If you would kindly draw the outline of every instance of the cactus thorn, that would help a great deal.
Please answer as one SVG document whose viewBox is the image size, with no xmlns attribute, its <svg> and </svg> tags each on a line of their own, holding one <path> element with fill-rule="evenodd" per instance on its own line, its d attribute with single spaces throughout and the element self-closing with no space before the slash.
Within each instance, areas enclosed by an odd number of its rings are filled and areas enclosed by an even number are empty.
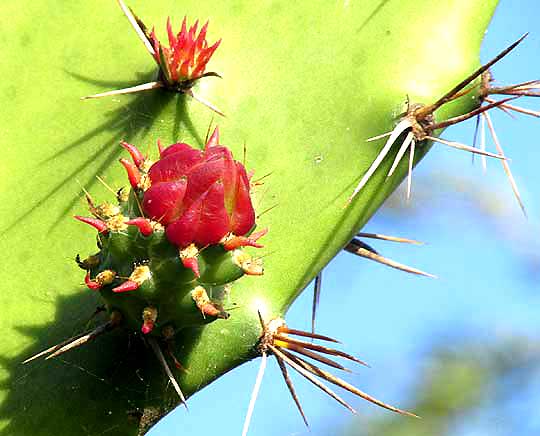
<svg viewBox="0 0 540 436">
<path fill-rule="evenodd" d="M 226 117 L 225 113 L 220 110 L 219 108 L 200 96 L 196 95 L 192 89 L 187 89 L 183 91 L 183 92 L 188 95 L 196 101 L 202 104 L 214 112 L 223 117 Z"/>
<path fill-rule="evenodd" d="M 186 400 L 179 385 L 169 367 L 167 363 L 159 345 L 156 340 L 152 337 L 148 337 L 148 341 L 162 368 L 173 386 L 181 401 L 187 409 L 187 405 Z"/>
<path fill-rule="evenodd" d="M 457 93 L 459 92 L 475 79 L 480 76 L 493 65 L 503 58 L 522 42 L 528 35 L 528 33 L 526 33 L 517 40 L 498 54 L 488 62 L 476 70 L 439 99 L 434 103 L 419 110 L 418 114 L 421 119 L 425 118 L 428 114 L 432 114 L 437 109 L 446 103 L 456 98 Z"/>
<path fill-rule="evenodd" d="M 409 201 L 411 197 L 412 183 L 412 173 L 414 161 L 415 149 L 415 141 L 412 141 L 410 145 L 410 151 L 408 165 L 407 186 L 407 193 L 406 197 Z"/>
<path fill-rule="evenodd" d="M 312 382 L 316 380 L 313 376 L 319 377 L 354 394 L 363 399 L 388 410 L 407 416 L 418 418 L 418 416 L 410 412 L 394 407 L 375 398 L 353 386 L 343 380 L 320 368 L 294 355 L 287 351 L 272 345 L 269 346 L 271 350 L 278 353 L 282 359 L 298 371 L 305 377 Z M 333 394 L 328 393 L 335 399 L 354 413 L 356 413 L 349 405 L 342 400 L 338 399 L 337 395 Z M 322 386 L 326 386 L 319 382 Z M 318 385 L 321 389 L 323 388 Z"/>
<path fill-rule="evenodd" d="M 121 323 L 122 317 L 120 313 L 116 311 L 111 312 L 109 321 L 100 325 L 91 331 L 90 332 L 77 335 L 43 351 L 25 360 L 23 363 L 24 364 L 43 356 L 47 354 L 46 360 L 56 357 L 68 351 L 81 346 L 91 341 L 97 337 L 114 329 Z"/>
<path fill-rule="evenodd" d="M 214 115 L 212 114 L 211 118 L 206 131 L 204 143 L 207 144 L 210 134 L 211 128 L 214 123 Z"/>
<path fill-rule="evenodd" d="M 267 360 L 267 353 L 264 351 L 262 351 L 261 356 L 262 356 L 261 361 L 254 386 L 252 392 L 245 419 L 242 432 L 242 436 L 246 436 L 247 435 L 253 412 L 258 396 L 259 391 L 266 368 Z"/>
<path fill-rule="evenodd" d="M 389 136 L 388 140 L 362 178 L 346 203 L 350 204 L 359 191 L 363 188 L 391 150 L 393 144 L 401 134 L 411 128 L 399 149 L 387 177 L 392 175 L 408 148 L 410 148 L 407 182 L 407 199 L 410 199 L 412 180 L 412 170 L 414 162 L 415 144 L 426 139 L 455 148 L 503 160 L 506 158 L 500 153 L 495 154 L 454 142 L 438 138 L 430 135 L 435 131 L 464 121 L 475 116 L 485 113 L 494 107 L 509 109 L 508 101 L 518 98 L 533 89 L 538 85 L 538 81 L 525 82 L 514 87 L 506 87 L 501 94 L 508 92 L 511 97 L 498 101 L 493 101 L 489 104 L 477 108 L 463 115 L 455 117 L 439 122 L 435 122 L 433 114 L 439 107 L 468 93 L 478 85 L 465 89 L 477 77 L 482 76 L 481 82 L 480 99 L 484 100 L 487 94 L 485 83 L 490 83 L 484 74 L 488 72 L 489 68 L 505 56 L 519 44 L 528 35 L 525 34 L 490 61 L 482 66 L 445 94 L 434 103 L 429 105 L 411 104 L 407 101 L 407 111 L 400 121 L 392 131 L 370 138 L 366 141 L 372 141 Z M 508 165 L 503 163 L 505 170 L 508 176 Z M 515 183 L 512 187 L 515 194 Z"/>
<path fill-rule="evenodd" d="M 506 103 L 513 100 L 519 98 L 519 96 L 515 97 L 511 97 L 492 103 L 488 105 L 481 106 L 465 114 L 444 120 L 444 121 L 436 123 L 430 123 L 427 130 L 431 132 L 448 127 L 452 125 L 460 123 L 474 117 L 475 116 L 488 111 L 494 108 L 500 107 Z"/>
<path fill-rule="evenodd" d="M 273 344 L 282 348 L 291 349 L 298 352 L 298 349 L 302 349 L 303 351 L 312 350 L 329 355 L 341 357 L 355 362 L 364 366 L 369 367 L 367 363 L 345 352 L 320 345 L 313 344 L 313 343 L 291 338 L 286 334 L 280 333 L 279 329 L 277 329 L 273 337 Z"/>
<path fill-rule="evenodd" d="M 504 159 L 502 162 L 503 168 L 508 179 L 513 192 L 516 199 L 525 217 L 527 217 L 527 213 L 516 183 L 514 178 L 510 169 L 509 163 Z M 496 146 L 498 153 L 504 157 L 504 152 L 496 134 L 491 118 L 487 112 L 482 114 L 486 121 L 491 135 L 494 142 Z"/>
<path fill-rule="evenodd" d="M 156 53 L 146 33 L 146 29 L 140 20 L 133 12 L 130 8 L 126 6 L 123 0 L 117 0 L 120 7 L 122 11 L 137 34 L 137 35 L 146 48 L 150 55 L 155 56 Z"/>
<path fill-rule="evenodd" d="M 252 181 L 251 182 L 252 186 L 256 186 L 261 185 L 263 184 L 263 180 L 272 175 L 273 173 L 273 171 L 271 171 L 256 179 Z"/>
<path fill-rule="evenodd" d="M 502 110 L 506 109 L 506 113 L 510 115 L 512 115 L 512 111 L 536 117 L 540 117 L 540 111 L 536 111 L 505 103 L 499 105 L 499 108 L 504 109 Z M 493 103 L 496 101 L 490 98 L 485 98 L 485 101 L 489 103 Z"/>
<path fill-rule="evenodd" d="M 85 335 L 85 333 L 81 333 L 65 340 L 59 343 L 28 358 L 22 362 L 22 364 L 26 364 L 43 356 L 54 352 L 61 348 L 65 345 Z"/>
<path fill-rule="evenodd" d="M 366 365 L 361 360 L 341 351 L 290 338 L 288 334 L 297 335 L 336 342 L 334 339 L 324 336 L 299 330 L 289 329 L 281 318 L 275 318 L 268 322 L 265 322 L 260 312 L 258 312 L 263 331 L 259 343 L 259 351 L 263 356 L 268 353 L 272 353 L 276 358 L 289 391 L 306 425 L 307 421 L 288 374 L 286 366 L 290 366 L 301 375 L 343 406 L 349 409 L 353 413 L 357 413 L 351 406 L 321 381 L 317 377 L 336 385 L 376 405 L 401 414 L 416 417 L 414 414 L 397 408 L 378 400 L 326 371 L 310 363 L 293 353 L 302 355 L 339 370 L 349 371 L 340 364 L 324 356 L 323 354 L 341 357 Z"/>
<path fill-rule="evenodd" d="M 384 257 L 371 250 L 366 248 L 366 244 L 357 239 L 352 239 L 343 249 L 348 252 L 373 261 L 377 262 L 395 269 L 414 274 L 434 278 L 436 278 L 436 276 L 420 270 L 394 261 Z"/>
<path fill-rule="evenodd" d="M 386 235 L 375 233 L 363 232 L 359 232 L 356 236 L 367 238 L 394 242 L 411 244 L 416 245 L 423 245 L 423 242 L 411 239 L 400 237 Z"/>
<path fill-rule="evenodd" d="M 285 362 L 282 359 L 275 356 L 282 374 L 284 380 L 291 396 L 303 420 L 306 427 L 310 427 L 306 416 L 304 412 L 291 379 L 290 378 Z"/>
<path fill-rule="evenodd" d="M 400 147 L 391 167 L 387 175 L 387 178 L 391 177 L 401 160 L 408 148 L 414 141 L 414 134 L 411 130 L 407 135 L 405 139 Z"/>
<path fill-rule="evenodd" d="M 216 126 L 213 131 L 211 135 L 207 140 L 205 146 L 205 150 L 207 150 L 212 147 L 218 146 L 220 141 L 219 136 L 219 128 L 220 127 Z"/>
<path fill-rule="evenodd" d="M 267 208 L 258 214 L 257 213 L 256 219 L 258 219 L 278 206 L 278 204 L 277 203 Z"/>
<path fill-rule="evenodd" d="M 179 361 L 174 354 L 174 340 L 175 330 L 172 325 L 168 324 L 162 328 L 161 333 L 164 340 L 167 346 L 167 353 L 174 363 L 176 368 L 179 370 L 187 373 L 188 371 Z"/>
<path fill-rule="evenodd" d="M 392 146 L 403 132 L 412 127 L 411 121 L 407 118 L 400 121 L 388 136 L 389 137 L 385 144 L 354 190 L 348 199 L 346 204 L 350 204 L 358 193 L 367 183 L 390 151 Z"/>
<path fill-rule="evenodd" d="M 425 138 L 448 146 L 454 148 L 470 152 L 474 154 L 477 154 L 502 160 L 507 160 L 505 156 L 501 154 L 496 154 L 481 150 L 476 149 L 467 145 L 452 141 L 448 141 L 444 139 L 430 136 L 426 136 Z"/>
<path fill-rule="evenodd" d="M 495 95 L 509 95 L 518 98 L 524 96 L 529 96 L 536 97 L 540 96 L 540 81 L 533 80 L 512 85 L 495 87 L 491 86 L 491 82 L 494 80 L 490 71 L 486 70 L 482 75 L 482 79 L 480 84 L 479 97 L 482 105 L 485 101 L 489 106 L 480 106 L 484 108 L 495 105 L 509 115 L 513 117 L 513 112 L 532 116 L 536 117 L 540 117 L 540 112 L 527 109 L 507 103 L 508 99 L 497 101 L 488 96 Z M 504 156 L 504 152 L 496 134 L 494 127 L 488 112 L 484 111 L 477 116 L 474 135 L 474 143 L 476 143 L 479 124 L 481 128 L 481 136 L 480 149 L 485 151 L 485 124 L 487 123 L 493 141 L 499 154 Z M 527 213 L 520 195 L 518 188 L 507 161 L 502 160 L 502 165 L 514 195 L 525 217 L 527 217 Z M 484 172 L 486 171 L 486 161 L 483 156 L 482 164 Z"/>
<path fill-rule="evenodd" d="M 96 179 L 108 190 L 113 194 L 116 196 L 118 193 L 118 191 L 115 191 L 112 187 L 107 184 L 103 178 L 98 175 L 96 175 Z"/>
<path fill-rule="evenodd" d="M 318 275 L 315 277 L 313 297 L 312 305 L 311 324 L 312 329 L 311 331 L 313 335 L 315 333 L 315 329 L 316 315 L 319 304 L 322 287 L 322 271 L 320 271 Z"/>
<path fill-rule="evenodd" d="M 292 335 L 311 338 L 312 339 L 316 339 L 330 342 L 335 343 L 342 343 L 335 339 L 328 336 L 323 335 L 312 332 L 302 331 L 303 330 L 292 329 L 288 327 L 284 324 L 277 327 L 276 332 L 282 334 Z"/>
<path fill-rule="evenodd" d="M 421 271 L 398 263 L 385 258 L 379 255 L 379 253 L 372 247 L 359 239 L 354 238 L 343 250 L 374 260 L 381 261 L 380 263 L 411 273 L 417 273 Z M 375 233 L 364 232 L 360 232 L 355 236 L 372 239 L 411 244 L 418 245 L 422 245 L 422 242 L 406 238 L 392 236 Z M 315 321 L 316 313 L 319 302 L 321 290 L 322 274 L 322 270 L 315 278 L 313 299 L 312 308 L 312 334 L 315 330 Z"/>
<path fill-rule="evenodd" d="M 87 96 L 81 97 L 81 100 L 96 99 L 100 98 L 113 96 L 118 95 L 123 95 L 142 92 L 143 91 L 158 89 L 163 88 L 164 84 L 158 81 L 154 81 L 143 84 L 138 85 L 131 87 L 115 90 L 108 91 Z"/>
<path fill-rule="evenodd" d="M 355 409 L 346 402 L 334 392 L 306 370 L 296 362 L 296 361 L 276 347 L 270 344 L 268 346 L 275 356 L 290 366 L 301 375 L 343 406 L 350 410 L 353 415 L 357 413 Z"/>
</svg>

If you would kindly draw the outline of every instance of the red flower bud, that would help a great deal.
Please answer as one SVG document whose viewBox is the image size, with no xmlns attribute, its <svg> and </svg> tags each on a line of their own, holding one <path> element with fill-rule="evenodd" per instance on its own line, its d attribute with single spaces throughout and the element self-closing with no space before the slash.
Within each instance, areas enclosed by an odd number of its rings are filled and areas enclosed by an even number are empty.
<svg viewBox="0 0 540 436">
<path fill-rule="evenodd" d="M 167 22 L 167 29 L 169 44 L 168 48 L 158 40 L 153 29 L 149 36 L 154 49 L 154 57 L 164 74 L 164 78 L 170 85 L 195 80 L 201 77 L 205 72 L 206 66 L 211 57 L 220 44 L 221 39 L 209 47 L 206 38 L 208 23 L 207 21 L 197 35 L 198 25 L 198 20 L 188 30 L 186 24 L 186 17 L 184 17 L 180 31 L 176 36 L 172 30 L 170 19 Z"/>
<path fill-rule="evenodd" d="M 146 216 L 165 225 L 168 239 L 183 249 L 193 243 L 199 247 L 218 243 L 227 235 L 245 236 L 255 226 L 255 215 L 250 196 L 250 183 L 244 166 L 239 162 L 235 161 L 229 149 L 219 144 L 219 134 L 217 129 L 210 138 L 203 152 L 192 148 L 184 143 L 174 144 L 160 151 L 160 159 L 149 169 L 150 187 L 144 194 L 143 207 Z"/>
</svg>

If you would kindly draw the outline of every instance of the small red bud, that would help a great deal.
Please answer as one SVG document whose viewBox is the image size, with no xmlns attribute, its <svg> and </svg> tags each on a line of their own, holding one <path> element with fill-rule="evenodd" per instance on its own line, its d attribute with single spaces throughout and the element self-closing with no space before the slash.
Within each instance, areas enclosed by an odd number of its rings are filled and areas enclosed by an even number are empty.
<svg viewBox="0 0 540 436">
<path fill-rule="evenodd" d="M 205 288 L 201 286 L 197 286 L 191 293 L 192 298 L 204 318 L 207 316 L 220 318 L 225 319 L 229 318 L 229 314 L 222 309 L 219 305 L 212 302 L 207 293 Z"/>
<path fill-rule="evenodd" d="M 229 314 L 218 307 L 212 303 L 206 303 L 200 307 L 200 310 L 204 317 L 208 316 L 210 317 L 214 317 L 218 318 L 225 319 L 229 318 Z"/>
<path fill-rule="evenodd" d="M 156 308 L 151 306 L 149 306 L 144 308 L 142 314 L 143 324 L 141 330 L 143 334 L 149 334 L 153 329 L 158 316 L 158 312 Z"/>
<path fill-rule="evenodd" d="M 134 145 L 130 144 L 125 141 L 121 141 L 120 144 L 122 147 L 128 151 L 136 167 L 140 169 L 142 165 L 144 162 L 145 158 L 140 151 Z"/>
<path fill-rule="evenodd" d="M 105 285 L 109 285 L 114 281 L 116 277 L 116 273 L 111 270 L 103 270 L 94 277 L 93 281 L 90 277 L 90 271 L 87 271 L 85 278 L 85 283 L 89 289 L 95 290 L 99 290 Z"/>
<path fill-rule="evenodd" d="M 151 320 L 147 320 L 149 321 L 144 322 L 142 326 L 141 331 L 144 334 L 149 334 L 153 329 L 155 325 Z"/>
<path fill-rule="evenodd" d="M 139 170 L 135 165 L 124 158 L 122 158 L 119 160 L 126 170 L 130 184 L 134 190 L 138 189 L 141 178 L 141 174 Z"/>
<path fill-rule="evenodd" d="M 129 225 L 134 225 L 138 227 L 140 232 L 144 236 L 149 236 L 153 233 L 153 229 L 151 224 L 149 220 L 142 217 L 138 217 L 124 222 Z"/>
<path fill-rule="evenodd" d="M 113 292 L 118 293 L 124 292 L 133 291 L 137 289 L 147 280 L 151 278 L 151 273 L 149 267 L 145 265 L 141 265 L 136 267 L 125 282 L 118 286 L 112 289 Z"/>
<path fill-rule="evenodd" d="M 198 261 L 197 257 L 199 252 L 195 244 L 191 244 L 180 251 L 179 254 L 180 259 L 185 267 L 191 269 L 197 278 L 200 278 L 200 273 Z"/>
<path fill-rule="evenodd" d="M 222 243 L 224 248 L 229 251 L 242 247 L 247 246 L 258 248 L 263 248 L 263 245 L 257 243 L 258 239 L 259 239 L 268 233 L 268 229 L 266 228 L 258 232 L 253 233 L 249 236 L 244 236 L 230 235 L 229 237 L 225 237 Z"/>
<path fill-rule="evenodd" d="M 136 282 L 131 280 L 126 281 L 120 285 L 112 289 L 113 292 L 118 293 L 133 291 L 139 288 L 140 285 Z"/>
<path fill-rule="evenodd" d="M 184 267 L 191 269 L 197 278 L 201 277 L 200 276 L 200 272 L 197 258 L 196 257 L 193 257 L 189 258 L 181 258 Z"/>
<path fill-rule="evenodd" d="M 100 219 L 88 217 L 78 216 L 74 216 L 74 218 L 82 222 L 90 225 L 96 229 L 99 233 L 105 233 L 108 231 L 108 227 L 106 223 Z"/>
<path fill-rule="evenodd" d="M 85 283 L 88 288 L 92 290 L 99 290 L 101 287 L 101 285 L 96 281 L 91 280 L 90 277 L 90 271 L 88 271 L 85 276 Z"/>
</svg>

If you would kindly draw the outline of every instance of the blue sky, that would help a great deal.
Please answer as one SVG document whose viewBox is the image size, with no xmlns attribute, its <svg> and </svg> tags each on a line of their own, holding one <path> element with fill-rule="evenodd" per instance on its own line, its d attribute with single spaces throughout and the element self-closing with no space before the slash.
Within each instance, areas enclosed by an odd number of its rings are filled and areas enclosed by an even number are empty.
<svg viewBox="0 0 540 436">
<path fill-rule="evenodd" d="M 363 230 L 408 237 L 427 242 L 423 247 L 407 246 L 380 241 L 373 245 L 386 256 L 439 275 L 437 280 L 415 277 L 345 254 L 338 255 L 325 271 L 318 325 L 318 331 L 342 339 L 348 351 L 371 363 L 372 369 L 361 368 L 347 379 L 362 389 L 389 402 L 407 407 L 407 395 L 425 361 L 425 350 L 439 338 L 464 334 L 481 342 L 515 333 L 532 336 L 539 328 L 538 307 L 540 300 L 540 192 L 540 120 L 522 115 L 512 119 L 503 113 L 494 112 L 493 116 L 498 135 L 508 156 L 529 215 L 528 221 L 522 216 L 499 163 L 489 160 L 487 174 L 483 175 L 479 159 L 473 166 L 469 154 L 436 146 L 415 172 L 412 204 L 405 205 L 403 191 L 399 191 L 392 202 L 403 205 L 399 210 L 383 208 Z M 279 435 L 337 434 L 351 421 L 350 413 L 296 376 L 294 382 L 313 430 L 306 430 L 287 392 L 275 362 L 270 359 L 251 425 L 250 436 Z M 220 436 L 240 435 L 259 360 L 240 367 L 191 398 L 189 413 L 180 407 L 163 420 L 150 432 L 151 436 L 200 436 L 207 433 L 200 424 L 212 419 Z M 493 68 L 495 79 L 503 84 L 540 78 L 540 33 L 538 23 L 540 5 L 536 0 L 502 1 L 486 36 L 481 59 L 486 61 L 526 31 L 532 32 L 519 49 Z M 309 288 L 295 303 L 287 316 L 288 324 L 309 330 L 311 292 Z M 473 122 L 446 130 L 442 137 L 470 144 L 474 128 Z M 386 413 L 358 399 L 345 395 L 361 416 L 372 417 Z M 540 101 L 520 99 L 518 104 L 540 111 Z M 338 291 L 340 295 L 338 301 L 332 298 Z"/>
</svg>

